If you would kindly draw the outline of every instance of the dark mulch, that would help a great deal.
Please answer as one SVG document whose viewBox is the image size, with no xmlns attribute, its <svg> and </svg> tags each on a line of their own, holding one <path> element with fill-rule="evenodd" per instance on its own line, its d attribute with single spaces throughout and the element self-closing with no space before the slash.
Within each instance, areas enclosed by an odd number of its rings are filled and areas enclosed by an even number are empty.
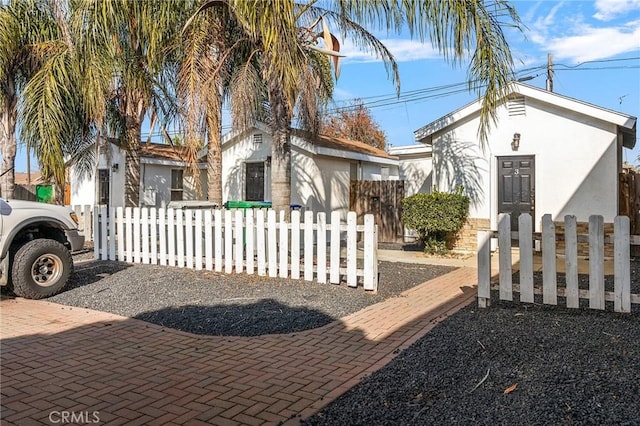
<svg viewBox="0 0 640 426">
<path fill-rule="evenodd" d="M 632 314 L 612 313 L 612 303 L 608 302 L 606 312 L 586 309 L 588 302 L 581 302 L 583 308 L 570 310 L 562 307 L 566 300 L 559 298 L 557 306 L 500 302 L 493 291 L 491 307 L 479 310 L 474 303 L 448 318 L 383 368 L 364 380 L 320 412 L 304 421 L 308 425 L 424 425 L 437 424 L 618 425 L 640 425 L 640 306 L 632 305 Z M 640 260 L 631 259 L 631 293 L 640 294 Z M 579 288 L 588 288 L 588 275 L 579 275 Z M 605 288 L 613 290 L 613 277 L 605 277 Z M 565 274 L 558 274 L 558 286 L 565 285 Z M 543 277 L 536 272 L 535 283 L 540 285 Z M 514 281 L 518 283 L 518 274 L 514 273 Z"/>
<path fill-rule="evenodd" d="M 513 424 L 640 425 L 640 313 L 622 314 L 584 310 L 573 310 L 535 305 L 520 305 L 495 302 L 490 308 L 480 310 L 473 304 L 450 317 L 397 357 L 392 362 L 363 381 L 324 409 L 303 423 L 309 425 L 352 425 Z"/>
<path fill-rule="evenodd" d="M 320 327 L 373 304 L 398 295 L 407 289 L 453 270 L 451 267 L 402 263 L 380 262 L 378 293 L 366 292 L 361 288 L 348 288 L 345 284 L 337 285 L 243 274 L 237 275 L 150 265 L 136 265 L 106 261 L 77 263 L 75 273 L 65 291 L 47 300 L 58 303 L 109 312 L 197 334 L 233 336 L 250 336 L 296 332 Z"/>
</svg>

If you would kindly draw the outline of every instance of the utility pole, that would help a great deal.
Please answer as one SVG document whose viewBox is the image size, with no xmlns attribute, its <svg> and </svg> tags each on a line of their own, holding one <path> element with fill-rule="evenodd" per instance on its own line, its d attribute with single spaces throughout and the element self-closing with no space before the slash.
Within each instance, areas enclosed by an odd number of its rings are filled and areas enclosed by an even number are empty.
<svg viewBox="0 0 640 426">
<path fill-rule="evenodd" d="M 547 75 L 546 86 L 546 90 L 552 92 L 553 92 L 553 55 L 550 53 L 548 53 Z"/>
</svg>

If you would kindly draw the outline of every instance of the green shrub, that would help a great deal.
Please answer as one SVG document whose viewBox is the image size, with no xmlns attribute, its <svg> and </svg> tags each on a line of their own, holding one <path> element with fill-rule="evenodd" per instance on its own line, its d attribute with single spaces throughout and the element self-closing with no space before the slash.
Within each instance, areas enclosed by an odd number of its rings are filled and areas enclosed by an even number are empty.
<svg viewBox="0 0 640 426">
<path fill-rule="evenodd" d="M 463 194 L 463 187 L 457 187 L 454 193 L 439 192 L 435 187 L 432 193 L 426 194 L 420 193 L 402 200 L 402 220 L 407 228 L 416 231 L 427 252 L 442 254 L 447 252 L 449 244 L 465 223 L 469 212 L 469 197 Z"/>
</svg>

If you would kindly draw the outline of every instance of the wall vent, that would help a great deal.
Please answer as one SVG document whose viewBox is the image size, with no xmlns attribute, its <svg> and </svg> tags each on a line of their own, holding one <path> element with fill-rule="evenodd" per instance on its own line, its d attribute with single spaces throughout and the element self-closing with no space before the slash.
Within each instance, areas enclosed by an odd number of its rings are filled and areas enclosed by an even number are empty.
<svg viewBox="0 0 640 426">
<path fill-rule="evenodd" d="M 519 116 L 525 116 L 526 112 L 525 97 L 523 96 L 514 96 L 509 99 L 507 105 L 508 109 L 508 113 L 510 117 Z"/>
<path fill-rule="evenodd" d="M 257 133 L 253 134 L 253 143 L 256 144 L 261 144 L 263 140 L 263 135 L 260 133 Z"/>
</svg>

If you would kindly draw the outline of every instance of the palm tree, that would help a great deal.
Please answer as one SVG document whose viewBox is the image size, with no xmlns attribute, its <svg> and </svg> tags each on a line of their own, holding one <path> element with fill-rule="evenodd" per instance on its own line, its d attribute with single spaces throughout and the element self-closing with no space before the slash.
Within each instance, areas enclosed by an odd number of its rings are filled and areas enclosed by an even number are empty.
<svg viewBox="0 0 640 426">
<path fill-rule="evenodd" d="M 2 51 L 2 69 L 10 71 L 3 75 L 3 93 L 6 101 L 2 117 L 8 117 L 3 136 L 3 151 L 6 146 L 9 155 L 3 154 L 4 170 L 12 169 L 15 156 L 15 129 L 18 122 L 22 141 L 29 147 L 34 149 L 44 177 L 56 185 L 56 202 L 63 204 L 65 172 L 69 164 L 73 163 L 86 171 L 93 159 L 92 153 L 89 149 L 94 128 L 82 92 L 91 86 L 84 77 L 82 66 L 84 62 L 78 59 L 76 42 L 70 30 L 70 20 L 57 1 L 32 0 L 9 3 L 1 9 L 2 17 L 1 33 L 6 49 Z M 4 182 L 8 185 L 13 183 L 12 177 Z M 7 189 L 2 192 L 9 195 L 12 191 Z M 11 90 L 18 87 L 19 91 Z"/>
<path fill-rule="evenodd" d="M 317 7 L 317 0 L 300 5 L 292 1 L 254 2 L 212 0 L 205 3 L 198 12 L 214 6 L 227 6 L 230 15 L 238 24 L 258 55 L 262 78 L 266 84 L 272 134 L 272 201 L 275 209 L 287 211 L 290 200 L 291 153 L 290 146 L 291 125 L 299 98 L 300 80 L 308 76 L 310 51 L 321 51 L 333 57 L 338 75 L 337 40 L 329 31 L 329 25 L 339 28 L 343 36 L 352 37 L 358 46 L 381 57 L 399 93 L 400 85 L 397 65 L 389 51 L 364 28 L 371 25 L 391 31 L 398 31 L 406 24 L 413 35 L 421 40 L 430 39 L 446 58 L 456 63 L 462 62 L 469 52 L 471 57 L 469 68 L 469 88 L 483 95 L 479 133 L 483 141 L 490 125 L 495 119 L 495 109 L 500 99 L 506 94 L 513 75 L 511 54 L 502 30 L 503 25 L 519 26 L 519 20 L 513 8 L 504 0 L 497 0 L 489 6 L 476 0 L 401 2 L 394 0 L 375 0 L 368 2 L 357 0 L 345 0 L 329 3 L 329 9 Z M 314 108 L 302 107 L 298 112 L 308 115 L 300 121 L 312 125 Z M 324 39 L 324 49 L 315 45 L 317 38 Z M 323 28 L 315 30 L 321 23 Z"/>
<path fill-rule="evenodd" d="M 17 143 L 16 134 L 18 119 L 18 106 L 20 97 L 25 86 L 40 65 L 34 53 L 34 46 L 41 42 L 46 42 L 56 38 L 56 28 L 51 18 L 46 12 L 46 5 L 44 1 L 32 0 L 34 1 L 17 1 L 0 4 L 0 140 L 2 156 L 2 163 L 0 170 L 1 193 L 4 198 L 13 198 L 15 178 L 14 171 Z"/>
<path fill-rule="evenodd" d="M 226 8 L 216 8 L 215 13 L 198 14 L 193 17 L 183 31 L 183 40 L 180 46 L 180 56 L 178 67 L 177 93 L 185 120 L 185 135 L 191 156 L 190 161 L 193 171 L 197 171 L 196 162 L 196 155 L 206 139 L 207 149 L 207 199 L 222 206 L 222 176 L 221 119 L 224 93 L 229 84 L 229 63 L 234 59 L 228 45 L 239 42 L 231 37 L 235 33 L 228 20 Z"/>
<path fill-rule="evenodd" d="M 180 25 L 189 6 L 185 1 L 138 1 L 116 0 L 111 1 L 79 0 L 76 15 L 85 61 L 93 65 L 100 64 L 96 69 L 94 94 L 104 93 L 104 102 L 100 102 L 98 95 L 93 105 L 103 105 L 102 113 L 96 110 L 91 116 L 100 115 L 110 124 L 109 128 L 116 133 L 121 145 L 127 152 L 125 164 L 125 206 L 139 206 L 140 186 L 140 152 L 141 130 L 144 119 L 149 115 L 159 116 L 161 120 L 168 121 L 175 113 L 174 105 L 176 65 L 176 40 L 180 33 Z M 104 73 L 110 76 L 109 87 L 104 87 Z M 107 112 L 113 113 L 107 117 Z M 97 89 L 102 85 L 102 90 Z"/>
</svg>

